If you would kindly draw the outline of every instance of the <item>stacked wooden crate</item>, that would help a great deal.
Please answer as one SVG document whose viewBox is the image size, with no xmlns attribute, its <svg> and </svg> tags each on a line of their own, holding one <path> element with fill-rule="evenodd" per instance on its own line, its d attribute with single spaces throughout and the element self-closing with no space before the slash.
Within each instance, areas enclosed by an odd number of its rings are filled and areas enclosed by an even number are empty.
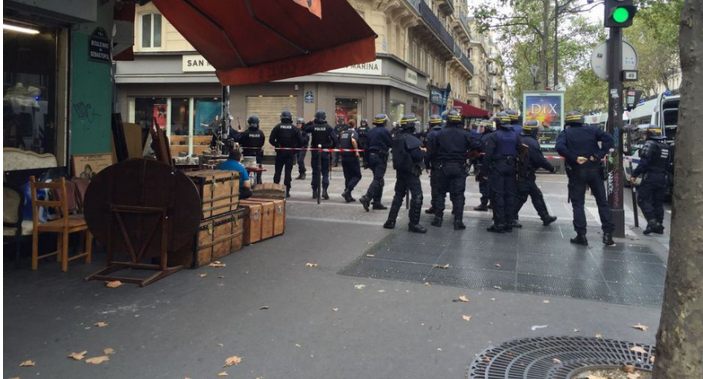
<svg viewBox="0 0 703 379">
<path fill-rule="evenodd" d="M 286 204 L 285 199 L 265 198 L 251 198 L 241 201 L 241 205 L 245 212 L 244 239 L 244 244 L 247 245 L 271 238 L 283 234 L 285 230 Z"/>
</svg>

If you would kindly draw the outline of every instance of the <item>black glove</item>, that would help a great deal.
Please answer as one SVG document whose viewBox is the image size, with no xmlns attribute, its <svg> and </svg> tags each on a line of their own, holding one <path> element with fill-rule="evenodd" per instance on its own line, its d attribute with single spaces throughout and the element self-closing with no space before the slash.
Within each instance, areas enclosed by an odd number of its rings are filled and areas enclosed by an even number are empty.
<svg viewBox="0 0 703 379">
<path fill-rule="evenodd" d="M 557 168 L 558 167 L 554 166 L 553 167 L 550 171 L 551 174 L 555 174 L 557 172 Z"/>
</svg>

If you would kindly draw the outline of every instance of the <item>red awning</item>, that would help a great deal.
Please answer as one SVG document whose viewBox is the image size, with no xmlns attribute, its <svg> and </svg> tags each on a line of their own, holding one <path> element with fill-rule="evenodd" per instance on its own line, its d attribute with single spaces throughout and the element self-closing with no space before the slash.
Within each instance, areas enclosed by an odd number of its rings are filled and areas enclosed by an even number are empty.
<svg viewBox="0 0 703 379">
<path fill-rule="evenodd" d="M 321 19 L 308 9 L 290 0 L 155 0 L 154 4 L 169 21 L 217 71 L 217 75 L 222 85 L 238 85 L 264 82 L 311 74 L 375 60 L 375 33 L 346 0 L 326 0 L 321 3 Z"/>
<path fill-rule="evenodd" d="M 463 117 L 472 118 L 490 117 L 489 112 L 484 110 L 464 103 L 455 99 L 453 102 L 454 104 L 454 109 L 459 110 Z"/>
</svg>

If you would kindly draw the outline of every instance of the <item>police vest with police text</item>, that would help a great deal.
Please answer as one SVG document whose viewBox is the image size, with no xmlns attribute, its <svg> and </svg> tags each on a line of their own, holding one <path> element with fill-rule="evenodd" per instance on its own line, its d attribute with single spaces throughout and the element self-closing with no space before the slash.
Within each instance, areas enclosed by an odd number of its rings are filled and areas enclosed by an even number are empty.
<svg viewBox="0 0 703 379">
<path fill-rule="evenodd" d="M 312 147 L 317 148 L 319 144 L 324 148 L 330 148 L 334 147 L 334 141 L 331 136 L 332 129 L 329 125 L 325 123 L 326 124 L 314 124 L 311 134 Z"/>
<path fill-rule="evenodd" d="M 278 147 L 299 147 L 300 144 L 299 133 L 295 126 L 291 125 L 286 125 L 282 124 L 277 126 L 278 129 L 276 137 L 277 137 Z"/>
</svg>

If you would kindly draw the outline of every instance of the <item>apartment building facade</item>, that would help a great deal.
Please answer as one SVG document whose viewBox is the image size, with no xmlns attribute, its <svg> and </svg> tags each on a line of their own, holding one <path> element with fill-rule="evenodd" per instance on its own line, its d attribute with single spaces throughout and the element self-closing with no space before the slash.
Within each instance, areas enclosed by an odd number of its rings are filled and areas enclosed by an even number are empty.
<svg viewBox="0 0 703 379">
<path fill-rule="evenodd" d="M 322 73 L 267 83 L 230 87 L 230 112 L 234 118 L 233 127 L 241 124 L 244 129 L 247 115 L 258 114 L 265 134 L 277 123 L 281 110 L 288 109 L 296 116 L 311 120 L 317 108 L 326 110 L 330 124 L 342 116 L 346 122 L 372 118 L 374 114 L 385 112 L 395 122 L 407 113 L 415 113 L 423 123 L 433 114 L 469 100 L 469 83 L 474 74 L 473 64 L 468 57 L 471 35 L 468 22 L 466 2 L 458 0 L 348 0 L 377 34 L 376 61 Z M 165 129 L 171 137 L 172 152 L 198 155 L 207 148 L 213 128 L 219 121 L 222 104 L 222 89 L 211 66 L 160 13 L 156 6 L 149 4 L 137 7 L 135 18 L 134 62 L 117 62 L 116 74 L 119 102 L 124 119 L 147 128 L 157 125 Z"/>
</svg>

